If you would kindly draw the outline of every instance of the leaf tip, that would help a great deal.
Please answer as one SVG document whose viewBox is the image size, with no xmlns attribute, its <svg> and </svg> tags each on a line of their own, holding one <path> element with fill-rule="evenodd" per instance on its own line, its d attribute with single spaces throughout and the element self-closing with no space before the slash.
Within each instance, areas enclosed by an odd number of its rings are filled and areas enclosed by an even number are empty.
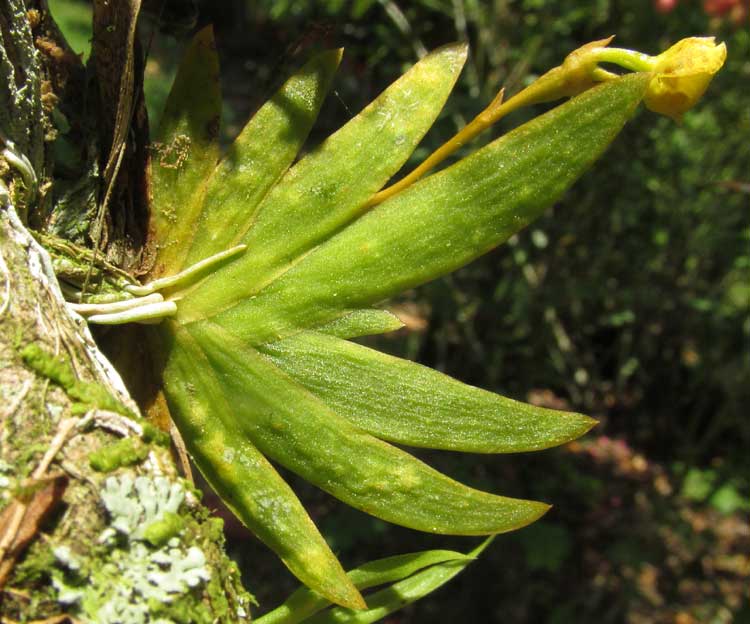
<svg viewBox="0 0 750 624">
<path fill-rule="evenodd" d="M 524 521 L 518 528 L 522 528 L 531 524 L 539 520 L 551 510 L 553 505 L 537 501 L 533 501 L 533 507 Z"/>
<path fill-rule="evenodd" d="M 529 522 L 523 526 L 527 526 L 535 522 L 540 519 L 550 511 L 553 507 L 553 505 L 541 502 L 537 502 L 537 506 L 535 514 Z"/>
<path fill-rule="evenodd" d="M 441 57 L 449 63 L 454 72 L 458 73 L 465 63 L 468 56 L 469 47 L 468 43 L 462 42 L 457 42 L 444 45 L 431 52 L 426 58 L 430 58 L 437 59 Z"/>
<path fill-rule="evenodd" d="M 341 594 L 335 602 L 341 606 L 354 610 L 360 611 L 367 610 L 368 607 L 363 597 L 353 584 L 349 586 L 340 588 L 343 590 Z"/>
<path fill-rule="evenodd" d="M 325 50 L 319 54 L 316 58 L 322 59 L 322 60 L 330 62 L 334 67 L 338 67 L 343 57 L 345 49 L 344 47 L 336 48 Z"/>
<path fill-rule="evenodd" d="M 532 524 L 540 519 L 552 509 L 552 505 L 538 501 L 525 500 L 521 501 L 517 501 L 526 504 L 518 512 L 512 522 L 505 521 L 501 529 L 496 531 L 491 535 L 496 535 L 510 532 L 518 530 Z"/>
<path fill-rule="evenodd" d="M 569 419 L 570 425 L 565 438 L 560 440 L 557 444 L 564 444 L 568 442 L 571 442 L 587 434 L 592 429 L 599 424 L 599 421 L 589 416 L 575 412 L 563 412 Z"/>
<path fill-rule="evenodd" d="M 465 62 L 468 56 L 469 50 L 469 44 L 466 42 L 457 42 L 453 44 L 449 44 L 446 48 L 451 49 L 459 60 L 461 61 L 461 66 Z"/>
<path fill-rule="evenodd" d="M 579 417 L 581 421 L 581 432 L 579 435 L 579 437 L 584 435 L 600 423 L 595 419 L 585 415 L 579 413 Z"/>
</svg>

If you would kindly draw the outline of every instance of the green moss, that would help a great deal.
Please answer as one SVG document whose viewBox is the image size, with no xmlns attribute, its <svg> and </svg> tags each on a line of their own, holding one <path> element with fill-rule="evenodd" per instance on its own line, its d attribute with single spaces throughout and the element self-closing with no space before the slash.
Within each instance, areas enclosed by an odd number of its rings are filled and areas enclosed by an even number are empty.
<svg viewBox="0 0 750 624">
<path fill-rule="evenodd" d="M 202 530 L 207 539 L 215 543 L 223 542 L 224 536 L 224 523 L 223 519 L 214 517 L 207 518 L 202 526 Z"/>
<path fill-rule="evenodd" d="M 143 538 L 155 547 L 160 547 L 166 544 L 170 539 L 179 535 L 185 527 L 185 521 L 181 516 L 175 513 L 169 512 L 164 512 L 159 520 L 153 522 L 143 531 Z"/>
<path fill-rule="evenodd" d="M 129 417 L 134 416 L 123 404 L 118 401 L 103 387 L 94 383 L 77 380 L 71 366 L 65 361 L 48 352 L 37 344 L 29 344 L 20 351 L 20 355 L 27 366 L 39 375 L 48 379 L 63 389 L 70 398 L 83 405 L 75 407 L 77 411 L 88 411 L 84 408 L 98 408 L 122 414 Z"/>
<path fill-rule="evenodd" d="M 150 601 L 151 613 L 152 617 L 160 617 L 179 624 L 210 624 L 216 620 L 207 607 L 201 601 L 184 597 L 183 599 L 174 604 L 165 604 L 154 600 Z"/>
<path fill-rule="evenodd" d="M 72 368 L 63 361 L 49 354 L 39 346 L 35 344 L 31 344 L 23 348 L 21 353 L 24 363 L 38 374 L 49 379 L 67 391 L 71 387 L 76 383 L 76 380 Z"/>
<path fill-rule="evenodd" d="M 143 433 L 141 438 L 148 443 L 153 443 L 166 448 L 170 446 L 171 442 L 170 435 L 150 423 L 143 421 L 141 424 Z"/>
<path fill-rule="evenodd" d="M 82 416 L 86 414 L 86 413 L 90 408 L 90 406 L 84 403 L 77 402 L 72 404 L 70 410 L 72 415 L 78 416 Z"/>
<path fill-rule="evenodd" d="M 67 390 L 69 395 L 80 402 L 88 405 L 120 413 L 127 416 L 131 415 L 130 411 L 118 401 L 113 398 L 103 387 L 92 383 L 79 381 Z"/>
<path fill-rule="evenodd" d="M 199 507 L 192 510 L 192 514 L 186 518 L 187 522 L 183 537 L 184 542 L 201 546 L 210 562 L 210 567 L 213 573 L 205 588 L 212 611 L 220 623 L 227 624 L 249 619 L 250 606 L 258 604 L 253 595 L 246 591 L 240 582 L 240 573 L 235 562 L 228 558 L 224 550 L 224 521 L 220 518 L 215 517 L 204 507 Z M 183 487 L 192 492 L 192 485 L 186 482 Z"/>
<path fill-rule="evenodd" d="M 171 442 L 169 434 L 134 414 L 125 406 L 114 398 L 105 388 L 97 384 L 76 379 L 73 369 L 65 360 L 56 357 L 36 344 L 30 344 L 19 350 L 25 365 L 41 376 L 48 379 L 65 391 L 72 400 L 71 411 L 72 415 L 82 415 L 94 408 L 116 412 L 137 422 L 142 428 L 142 439 L 147 443 L 152 443 L 168 448 Z M 143 450 L 142 457 L 110 468 L 101 468 L 105 473 L 123 465 L 130 465 L 146 458 Z"/>
<path fill-rule="evenodd" d="M 217 617 L 223 618 L 228 616 L 230 608 L 226 593 L 225 588 L 218 576 L 214 575 L 210 580 L 206 588 L 213 610 Z"/>
<path fill-rule="evenodd" d="M 54 566 L 55 558 L 51 548 L 48 543 L 40 540 L 36 542 L 28 551 L 22 562 L 15 567 L 14 572 L 13 583 L 17 585 L 22 585 L 35 582 L 39 580 L 49 573 L 50 569 Z"/>
<path fill-rule="evenodd" d="M 89 462 L 91 467 L 95 470 L 101 472 L 111 472 L 121 467 L 134 465 L 143 461 L 148 456 L 149 448 L 133 438 L 124 438 L 93 452 L 89 456 Z"/>
<path fill-rule="evenodd" d="M 198 501 L 203 500 L 204 492 L 197 487 L 193 482 L 183 479 L 181 483 L 185 491 L 188 493 Z M 198 513 L 200 522 L 212 517 L 210 512 L 206 508 L 200 507 Z"/>
<path fill-rule="evenodd" d="M 35 459 L 36 457 L 44 454 L 48 447 L 44 442 L 30 445 L 19 450 L 18 458 L 16 462 L 18 469 L 17 480 L 22 480 L 29 476 L 33 470 L 36 464 Z M 43 439 L 43 436 L 37 436 L 35 431 L 31 431 L 35 435 L 37 439 Z"/>
</svg>

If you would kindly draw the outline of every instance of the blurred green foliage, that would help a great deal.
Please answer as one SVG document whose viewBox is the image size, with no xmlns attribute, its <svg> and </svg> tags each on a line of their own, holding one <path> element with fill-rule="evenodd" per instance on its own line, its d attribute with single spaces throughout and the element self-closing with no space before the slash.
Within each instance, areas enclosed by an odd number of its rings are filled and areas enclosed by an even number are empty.
<svg viewBox="0 0 750 624">
<path fill-rule="evenodd" d="M 88 58 L 90 52 L 92 32 L 91 10 L 87 4 L 80 2 L 72 2 L 68 0 L 49 0 L 48 5 L 53 16 L 64 33 L 69 45 L 76 54 L 82 54 L 84 59 Z"/>
<path fill-rule="evenodd" d="M 691 468 L 687 472 L 682 483 L 681 494 L 687 500 L 699 502 L 707 502 L 720 513 L 729 514 L 739 511 L 750 511 L 750 500 L 741 494 L 743 483 L 741 478 L 730 478 L 722 481 L 721 475 L 714 469 Z"/>
<path fill-rule="evenodd" d="M 519 536 L 523 549 L 526 563 L 530 570 L 545 570 L 549 572 L 559 572 L 572 549 L 572 540 L 569 530 L 562 526 L 542 521 L 537 523 L 527 531 L 523 531 Z"/>
</svg>

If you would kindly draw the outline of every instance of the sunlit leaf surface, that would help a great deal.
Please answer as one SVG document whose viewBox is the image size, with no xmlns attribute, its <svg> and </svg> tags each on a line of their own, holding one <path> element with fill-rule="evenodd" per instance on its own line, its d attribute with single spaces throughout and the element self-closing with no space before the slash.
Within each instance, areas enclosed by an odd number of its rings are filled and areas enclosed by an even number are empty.
<svg viewBox="0 0 750 624">
<path fill-rule="evenodd" d="M 279 367 L 357 427 L 382 439 L 412 446 L 484 453 L 529 451 L 555 446 L 580 436 L 596 422 L 582 415 L 540 408 L 468 386 L 429 368 L 333 337 L 311 332 L 301 332 L 287 339 L 260 347 Z"/>
<path fill-rule="evenodd" d="M 422 366 L 384 355 L 346 339 L 401 328 L 396 316 L 370 306 L 451 271 L 495 247 L 542 213 L 596 160 L 632 114 L 648 83 L 648 75 L 631 75 L 603 84 L 535 119 L 456 164 L 422 180 L 369 210 L 366 202 L 397 173 L 439 114 L 466 58 L 465 46 L 446 46 L 423 59 L 334 135 L 293 164 L 330 86 L 341 52 L 327 52 L 311 60 L 254 116 L 220 163 L 206 124 L 217 114 L 216 63 L 209 32 L 199 34 L 177 79 L 164 118 L 162 142 L 189 135 L 188 148 L 176 169 L 154 163 L 157 272 L 169 274 L 241 242 L 248 248 L 197 283 L 168 292 L 178 303 L 177 316 L 154 329 L 170 411 L 199 467 L 234 512 L 319 596 L 304 591 L 294 599 L 311 615 L 327 601 L 355 609 L 365 606 L 358 591 L 376 582 L 395 584 L 371 595 L 361 616 L 335 609 L 313 616 L 313 622 L 373 621 L 440 585 L 464 568 L 470 559 L 423 555 L 346 575 L 292 491 L 268 462 L 270 458 L 346 503 L 391 522 L 436 534 L 489 535 L 519 528 L 542 516 L 548 505 L 474 490 L 447 477 L 390 443 L 484 453 L 538 450 L 563 443 L 584 434 L 594 424 L 588 417 L 525 405 L 461 383 Z M 203 87 L 205 100 L 189 105 Z"/>
</svg>

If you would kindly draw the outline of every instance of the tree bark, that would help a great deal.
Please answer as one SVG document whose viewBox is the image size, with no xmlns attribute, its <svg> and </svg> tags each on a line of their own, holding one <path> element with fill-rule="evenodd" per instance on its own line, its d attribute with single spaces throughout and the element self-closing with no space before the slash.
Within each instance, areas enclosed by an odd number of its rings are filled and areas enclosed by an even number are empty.
<svg viewBox="0 0 750 624">
<path fill-rule="evenodd" d="M 96 2 L 99 21 L 94 46 L 99 94 L 116 93 L 114 108 L 106 106 L 104 94 L 92 108 L 82 66 L 63 41 L 42 0 L 7 0 L 0 5 L 0 128 L 2 135 L 0 214 L 0 621 L 65 622 L 226 622 L 247 621 L 250 597 L 241 586 L 236 566 L 224 554 L 221 521 L 211 518 L 190 482 L 180 477 L 167 435 L 143 419 L 116 370 L 98 348 L 84 321 L 66 305 L 56 274 L 84 246 L 100 245 L 96 253 L 127 269 L 138 266 L 144 234 L 147 129 L 142 104 L 134 25 L 139 2 Z M 17 161 L 25 156 L 37 178 L 36 184 Z M 71 162 L 54 162 L 62 144 Z M 38 241 L 54 241 L 52 257 Z M 125 17 L 106 12 L 126 4 Z M 107 36 L 122 37 L 113 47 Z M 130 75 L 120 71 L 129 63 Z"/>
</svg>

